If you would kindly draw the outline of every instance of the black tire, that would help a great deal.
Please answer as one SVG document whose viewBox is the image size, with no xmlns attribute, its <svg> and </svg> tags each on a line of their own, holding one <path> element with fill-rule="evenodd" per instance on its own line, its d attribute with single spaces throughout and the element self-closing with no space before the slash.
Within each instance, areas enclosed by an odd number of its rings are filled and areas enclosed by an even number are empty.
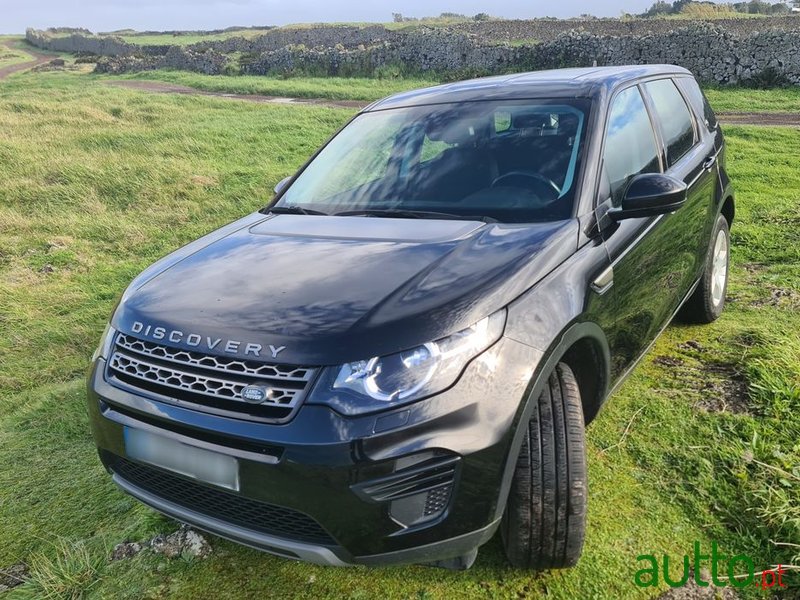
<svg viewBox="0 0 800 600">
<path fill-rule="evenodd" d="M 704 270 L 699 284 L 695 291 L 686 302 L 681 311 L 680 316 L 681 320 L 688 323 L 707 324 L 717 320 L 724 310 L 728 281 L 730 245 L 729 225 L 724 216 L 718 215 L 706 256 Z M 725 274 L 720 297 L 719 295 L 716 300 L 714 294 L 715 253 L 717 240 L 719 235 L 724 235 L 725 241 Z"/>
<path fill-rule="evenodd" d="M 535 405 L 532 417 L 527 425 L 501 526 L 504 549 L 509 562 L 515 567 L 530 569 L 547 569 L 573 567 L 580 557 L 584 541 L 587 506 L 587 477 L 584 418 L 579 388 L 573 373 L 567 365 L 560 363 L 549 377 L 547 385 Z"/>
</svg>

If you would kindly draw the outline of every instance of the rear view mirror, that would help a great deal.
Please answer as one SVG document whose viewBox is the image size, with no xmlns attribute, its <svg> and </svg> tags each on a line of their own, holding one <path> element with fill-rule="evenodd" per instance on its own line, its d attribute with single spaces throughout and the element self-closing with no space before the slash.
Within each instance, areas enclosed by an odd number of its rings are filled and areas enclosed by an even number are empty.
<svg viewBox="0 0 800 600">
<path fill-rule="evenodd" d="M 274 188 L 274 192 L 277 196 L 283 191 L 289 182 L 292 178 L 292 176 L 287 176 L 276 184 Z"/>
<path fill-rule="evenodd" d="M 629 185 L 621 204 L 620 208 L 610 210 L 608 214 L 615 220 L 646 217 L 669 213 L 678 209 L 685 203 L 687 196 L 687 185 L 682 181 L 668 175 L 657 173 L 651 173 L 635 176 Z"/>
</svg>

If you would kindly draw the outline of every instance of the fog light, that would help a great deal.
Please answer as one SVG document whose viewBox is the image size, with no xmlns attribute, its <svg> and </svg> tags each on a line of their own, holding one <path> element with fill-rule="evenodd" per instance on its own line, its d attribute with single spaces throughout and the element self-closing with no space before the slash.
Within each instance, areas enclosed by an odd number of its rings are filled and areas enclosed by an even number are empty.
<svg viewBox="0 0 800 600">
<path fill-rule="evenodd" d="M 395 522 L 406 528 L 433 521 L 445 514 L 453 495 L 460 456 L 440 450 L 431 450 L 395 459 L 392 473 L 379 478 L 357 483 L 352 486 L 353 491 L 365 501 L 376 503 L 386 503 L 389 515 Z"/>
<path fill-rule="evenodd" d="M 390 516 L 401 525 L 408 527 L 433 520 L 442 515 L 448 504 L 452 487 L 452 478 L 454 471 L 447 469 L 444 481 L 440 481 L 440 486 L 426 489 L 419 493 L 400 498 L 391 502 L 389 510 Z M 420 468 L 420 474 L 424 479 L 442 468 L 436 464 L 436 452 L 425 452 L 397 459 L 395 463 L 395 473 L 407 472 L 415 467 Z"/>
<path fill-rule="evenodd" d="M 449 501 L 452 485 L 443 486 L 391 502 L 390 507 L 390 516 L 401 525 L 408 527 L 436 519 L 444 513 Z"/>
</svg>

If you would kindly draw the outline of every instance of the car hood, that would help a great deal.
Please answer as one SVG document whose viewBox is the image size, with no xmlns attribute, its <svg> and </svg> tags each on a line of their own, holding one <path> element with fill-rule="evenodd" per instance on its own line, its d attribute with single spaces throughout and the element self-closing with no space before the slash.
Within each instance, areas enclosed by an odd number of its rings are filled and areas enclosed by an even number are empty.
<svg viewBox="0 0 800 600">
<path fill-rule="evenodd" d="M 576 220 L 530 225 L 487 224 L 475 221 L 253 214 L 200 239 L 157 262 L 135 280 L 124 295 L 111 323 L 118 330 L 188 349 L 243 358 L 261 348 L 260 357 L 290 364 L 325 365 L 389 354 L 435 339 L 469 326 L 508 304 L 574 252 L 578 241 Z"/>
</svg>

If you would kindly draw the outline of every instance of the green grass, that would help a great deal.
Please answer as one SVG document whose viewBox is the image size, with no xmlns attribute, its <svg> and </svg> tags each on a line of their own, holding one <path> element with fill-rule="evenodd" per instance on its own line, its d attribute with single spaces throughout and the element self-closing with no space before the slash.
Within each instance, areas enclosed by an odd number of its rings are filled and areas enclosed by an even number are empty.
<svg viewBox="0 0 800 600">
<path fill-rule="evenodd" d="M 11 51 L 20 55 L 22 62 L 32 60 L 35 58 L 29 53 L 34 51 L 40 54 L 51 56 L 54 58 L 63 58 L 68 61 L 73 58 L 72 54 L 44 49 L 36 47 L 28 43 L 24 37 L 17 35 L 9 35 L 5 36 L 0 36 L 0 44 L 8 44 L 8 46 L 4 45 L 0 45 L 0 54 L 10 47 Z"/>
<path fill-rule="evenodd" d="M 29 54 L 15 47 L 11 47 L 4 45 L 5 42 L 14 39 L 12 38 L 4 39 L 0 38 L 0 68 L 26 62 L 33 60 L 33 57 Z"/>
<path fill-rule="evenodd" d="M 720 112 L 730 111 L 755 112 L 800 112 L 800 87 L 791 87 L 765 90 L 736 88 L 730 89 L 709 87 L 704 90 L 714 110 Z"/>
<path fill-rule="evenodd" d="M 162 71 L 138 73 L 124 76 L 114 76 L 113 79 L 126 79 L 155 80 L 178 84 L 206 91 L 229 93 L 254 94 L 308 98 L 322 98 L 338 100 L 374 100 L 401 91 L 434 85 L 439 82 L 431 79 L 406 79 L 345 78 L 341 77 L 321 78 L 303 77 L 281 78 L 258 76 L 219 76 L 205 75 L 180 71 Z"/>
<path fill-rule="evenodd" d="M 173 598 L 515 598 L 649 598 L 657 594 L 632 585 L 638 554 L 655 553 L 678 557 L 691 550 L 693 540 L 718 540 L 726 553 L 750 553 L 759 567 L 790 560 L 797 551 L 769 543 L 800 541 L 800 468 L 800 356 L 798 296 L 800 292 L 800 176 L 794 158 L 800 132 L 790 129 L 728 128 L 729 168 L 740 196 L 733 234 L 732 302 L 720 321 L 710 327 L 671 326 L 589 430 L 590 513 L 585 554 L 576 570 L 539 574 L 520 573 L 506 567 L 496 538 L 482 550 L 475 568 L 462 574 L 418 567 L 373 569 L 330 569 L 290 562 L 213 538 L 214 555 L 205 561 L 169 560 L 147 553 L 112 564 L 106 560 L 114 544 L 172 530 L 176 526 L 116 490 L 97 460 L 86 417 L 83 373 L 108 315 L 127 282 L 153 260 L 208 231 L 264 205 L 277 181 L 291 172 L 353 112 L 321 107 L 253 104 L 213 98 L 143 93 L 104 85 L 100 77 L 57 73 L 17 74 L 0 84 L 0 232 L 0 568 L 22 560 L 31 564 L 32 580 L 6 597 Z M 724 387 L 732 375 L 745 381 L 754 415 L 705 412 L 699 406 L 705 385 Z M 297 80 L 312 91 L 314 80 Z M 335 85 L 317 93 L 337 93 Z"/>
<path fill-rule="evenodd" d="M 712 10 L 707 12 L 700 11 L 674 14 L 670 15 L 661 15 L 654 18 L 673 20 L 704 20 L 727 19 L 740 19 L 763 18 L 768 18 L 772 15 L 743 13 L 731 10 L 727 11 L 723 10 L 717 11 Z"/>
<path fill-rule="evenodd" d="M 131 35 L 127 34 L 119 36 L 127 42 L 142 45 L 187 45 L 205 41 L 220 41 L 234 37 L 253 38 L 264 34 L 268 30 L 249 29 L 229 31 L 217 34 L 197 34 L 189 33 L 178 35 L 174 35 L 169 33 L 157 34 L 141 34 Z"/>
<path fill-rule="evenodd" d="M 322 98 L 338 100 L 360 100 L 371 101 L 394 93 L 439 84 L 440 80 L 433 78 L 413 78 L 403 77 L 395 79 L 330 77 L 331 78 L 303 77 L 284 78 L 260 76 L 215 76 L 179 71 L 158 70 L 119 76 L 104 76 L 110 79 L 156 80 L 183 85 L 205 91 L 229 93 L 257 94 L 309 98 Z M 800 87 L 763 90 L 735 87 L 729 88 L 708 87 L 704 90 L 716 112 L 746 111 L 751 112 L 800 112 Z"/>
<path fill-rule="evenodd" d="M 119 34 L 107 33 L 97 34 L 104 36 L 117 36 L 130 43 L 142 45 L 187 45 L 207 41 L 218 41 L 228 39 L 232 37 L 243 37 L 249 39 L 263 35 L 270 30 L 264 29 L 242 29 L 210 34 L 197 33 L 188 31 L 177 35 L 170 33 L 138 33 L 127 31 L 120 32 Z M 398 23 L 352 22 L 330 23 L 304 23 L 287 25 L 282 28 L 289 29 L 305 29 L 313 27 L 328 27 L 345 26 L 366 27 L 380 25 L 392 30 L 406 29 L 423 26 L 445 27 L 463 23 L 470 23 L 474 21 L 470 18 L 452 18 L 430 17 L 417 20 Z M 51 34 L 55 36 L 65 36 L 70 34 Z"/>
</svg>

